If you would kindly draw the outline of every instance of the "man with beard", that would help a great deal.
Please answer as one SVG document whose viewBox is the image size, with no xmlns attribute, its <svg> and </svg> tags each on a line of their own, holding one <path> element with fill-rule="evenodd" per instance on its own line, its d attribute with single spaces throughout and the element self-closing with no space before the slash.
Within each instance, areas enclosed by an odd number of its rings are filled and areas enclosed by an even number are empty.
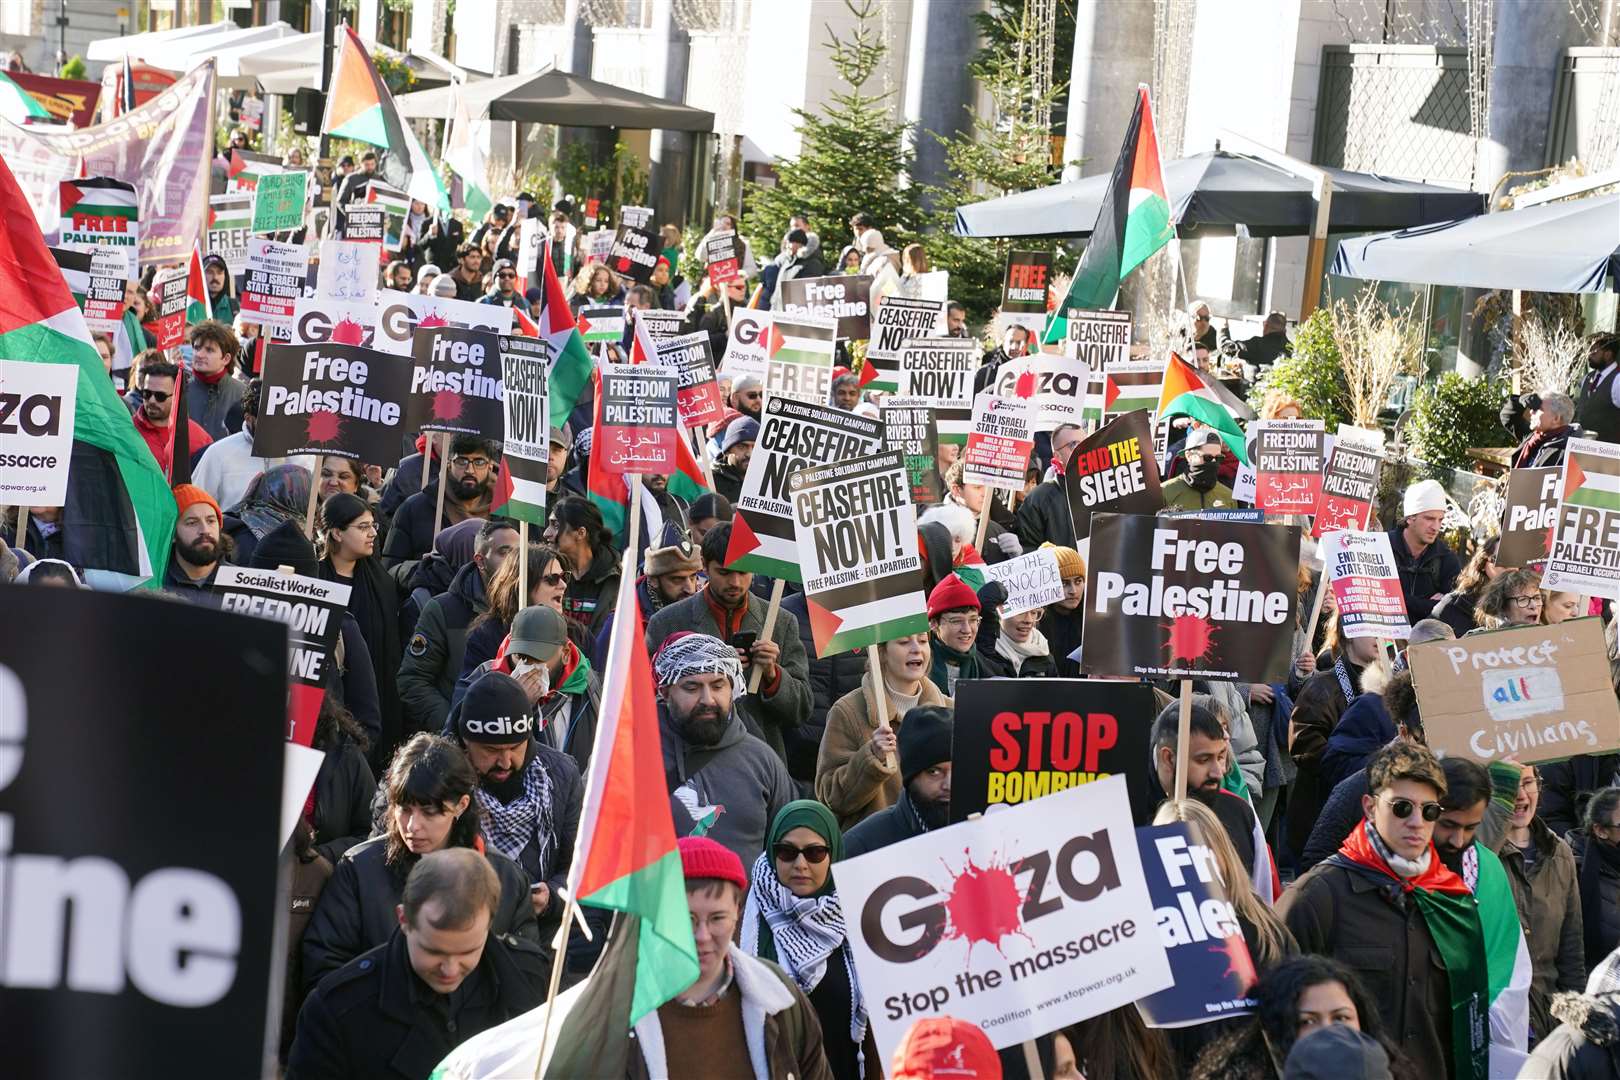
<svg viewBox="0 0 1620 1080">
<path fill-rule="evenodd" d="M 413 564 L 431 550 L 433 539 L 439 529 L 475 517 L 488 517 L 500 458 L 500 444 L 472 435 L 456 435 L 451 442 L 443 520 L 437 520 L 438 478 L 426 488 L 406 498 L 394 516 L 382 555 L 383 564 L 391 569 L 403 564 Z"/>
<path fill-rule="evenodd" d="M 163 590 L 196 603 L 210 604 L 214 603 L 211 591 L 221 559 L 221 512 L 215 500 L 200 487 L 186 484 L 173 489 L 178 511 L 170 560 L 164 576 Z"/>
<path fill-rule="evenodd" d="M 1390 530 L 1389 537 L 1409 619 L 1413 624 L 1432 615 L 1435 605 L 1454 587 L 1462 566 L 1441 535 L 1448 507 L 1445 490 L 1437 480 L 1427 479 L 1410 486 L 1403 496 L 1402 522 Z"/>
<path fill-rule="evenodd" d="M 162 354 L 154 350 L 142 354 L 136 361 L 137 371 L 137 384 L 125 399 L 131 409 L 136 427 L 166 478 L 171 476 L 174 433 L 172 420 L 179 367 L 162 359 Z M 195 457 L 212 442 L 212 438 L 197 422 L 188 417 L 189 453 Z"/>
<path fill-rule="evenodd" d="M 896 739 L 903 790 L 895 804 L 862 820 L 844 834 L 845 858 L 851 858 L 948 825 L 952 774 L 951 752 L 954 723 L 952 709 L 940 706 L 919 706 L 908 710 L 902 718 Z"/>
<path fill-rule="evenodd" d="M 684 631 L 668 637 L 653 659 L 658 684 L 659 718 L 665 774 L 677 836 L 704 835 L 724 845 L 750 867 L 763 850 L 768 829 L 777 812 L 799 794 L 778 753 L 747 731 L 733 705 L 744 692 L 742 669 L 736 649 L 714 636 Z"/>
<path fill-rule="evenodd" d="M 1587 360 L 1590 373 L 1582 382 L 1574 418 L 1590 438 L 1608 442 L 1620 442 L 1620 336 L 1609 333 L 1595 335 L 1590 339 Z"/>
<path fill-rule="evenodd" d="M 730 406 L 745 416 L 759 421 L 761 414 L 763 395 L 763 385 L 757 376 L 747 375 L 736 381 L 729 402 Z"/>
<path fill-rule="evenodd" d="M 1231 488 L 1219 480 L 1219 470 L 1225 447 L 1220 435 L 1213 429 L 1201 428 L 1192 433 L 1181 455 L 1187 470 L 1162 484 L 1162 493 L 1168 508 L 1191 510 L 1234 507 L 1236 503 Z"/>
<path fill-rule="evenodd" d="M 715 490 L 734 504 L 738 501 L 751 456 L 757 439 L 760 426 L 758 421 L 751 417 L 743 416 L 733 420 L 726 429 L 721 445 L 721 461 L 713 470 Z"/>
</svg>

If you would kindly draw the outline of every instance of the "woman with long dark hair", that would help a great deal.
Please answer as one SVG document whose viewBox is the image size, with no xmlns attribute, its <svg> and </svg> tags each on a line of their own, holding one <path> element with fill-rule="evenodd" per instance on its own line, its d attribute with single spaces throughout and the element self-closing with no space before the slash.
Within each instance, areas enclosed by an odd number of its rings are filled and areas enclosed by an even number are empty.
<svg viewBox="0 0 1620 1080">
<path fill-rule="evenodd" d="M 329 496 L 319 510 L 319 540 L 323 556 L 319 566 L 321 578 L 351 587 L 349 609 L 359 626 L 371 656 L 378 683 L 381 733 L 370 760 L 375 764 L 388 760 L 402 735 L 402 711 L 396 677 L 402 657 L 399 627 L 399 599 L 397 586 L 376 555 L 377 524 L 371 507 L 357 495 L 341 492 Z"/>
<path fill-rule="evenodd" d="M 1128 1004 L 1065 1028 L 1054 1035 L 1054 1059 L 1053 1080 L 1173 1080 L 1181 1074 L 1164 1031 L 1147 1027 L 1134 1004 Z"/>
<path fill-rule="evenodd" d="M 573 577 L 567 558 L 554 548 L 544 544 L 530 544 L 527 553 L 528 598 L 519 596 L 519 560 L 515 557 L 506 559 L 491 578 L 487 587 L 488 607 L 469 624 L 461 674 L 472 671 L 495 656 L 517 613 L 522 607 L 546 605 L 564 614 L 564 597 Z"/>
<path fill-rule="evenodd" d="M 1506 569 L 1498 566 L 1495 559 L 1500 537 L 1492 537 L 1477 547 L 1457 578 L 1454 589 L 1443 597 L 1434 607 L 1432 617 L 1442 620 L 1450 626 L 1459 638 L 1476 627 L 1476 607 L 1487 586 Z"/>
<path fill-rule="evenodd" d="M 620 559 L 612 531 L 607 528 L 600 510 L 585 497 L 567 496 L 557 502 L 545 531 L 544 540 L 566 557 L 575 574 L 563 601 L 563 614 L 587 627 L 593 639 L 616 604 L 620 573 Z"/>
</svg>

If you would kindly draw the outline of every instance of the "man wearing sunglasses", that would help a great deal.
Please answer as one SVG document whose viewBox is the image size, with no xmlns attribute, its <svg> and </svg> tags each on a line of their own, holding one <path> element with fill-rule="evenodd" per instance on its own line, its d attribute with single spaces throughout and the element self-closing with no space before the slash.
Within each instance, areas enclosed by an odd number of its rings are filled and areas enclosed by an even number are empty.
<svg viewBox="0 0 1620 1080">
<path fill-rule="evenodd" d="M 125 400 L 133 410 L 135 425 L 166 477 L 171 475 L 174 438 L 172 422 L 179 367 L 162 359 L 161 353 L 154 350 L 142 354 L 137 360 L 136 385 Z M 197 422 L 188 418 L 189 454 L 195 460 L 213 439 Z"/>
<path fill-rule="evenodd" d="M 504 258 L 496 260 L 493 270 L 493 284 L 490 292 L 479 299 L 482 304 L 516 307 L 523 303 L 523 296 L 517 288 L 517 272 L 512 261 Z"/>
</svg>

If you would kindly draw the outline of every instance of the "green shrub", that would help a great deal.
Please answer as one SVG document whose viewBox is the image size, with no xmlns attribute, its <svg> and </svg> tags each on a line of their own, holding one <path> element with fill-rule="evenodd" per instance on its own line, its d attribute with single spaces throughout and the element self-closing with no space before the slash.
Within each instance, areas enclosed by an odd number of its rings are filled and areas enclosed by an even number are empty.
<svg viewBox="0 0 1620 1080">
<path fill-rule="evenodd" d="M 1500 425 L 1499 412 L 1507 394 L 1506 383 L 1482 378 L 1467 378 L 1453 371 L 1442 374 L 1438 381 L 1421 386 L 1414 398 L 1405 430 L 1405 437 L 1413 456 L 1433 469 L 1467 469 L 1471 465 L 1466 452 L 1470 447 L 1500 446 L 1507 438 Z"/>
<path fill-rule="evenodd" d="M 1279 389 L 1300 401 L 1305 418 L 1325 420 L 1327 432 L 1335 432 L 1339 424 L 1351 422 L 1345 406 L 1347 390 L 1339 351 L 1333 337 L 1331 316 L 1326 309 L 1319 309 L 1298 327 L 1293 338 L 1291 355 L 1283 356 L 1250 391 L 1249 403 L 1258 412 L 1266 393 L 1273 388 Z"/>
</svg>

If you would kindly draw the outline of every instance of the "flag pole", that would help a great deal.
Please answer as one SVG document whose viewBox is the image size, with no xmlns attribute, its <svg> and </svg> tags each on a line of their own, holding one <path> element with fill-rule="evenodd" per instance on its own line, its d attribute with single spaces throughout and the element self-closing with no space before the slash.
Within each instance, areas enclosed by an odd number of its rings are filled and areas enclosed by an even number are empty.
<svg viewBox="0 0 1620 1080">
<path fill-rule="evenodd" d="M 1175 789 L 1174 797 L 1178 803 L 1186 798 L 1188 777 L 1188 744 L 1190 737 L 1190 729 L 1192 682 L 1191 678 L 1182 678 L 1180 682 Z"/>
<path fill-rule="evenodd" d="M 786 580 L 778 576 L 773 583 L 766 614 L 758 640 L 769 640 L 773 632 L 779 610 Z M 757 664 L 752 664 L 747 689 L 750 695 L 756 693 L 762 680 L 763 668 Z"/>
<path fill-rule="evenodd" d="M 520 540 L 518 554 L 518 602 L 516 606 L 520 609 L 527 605 L 529 597 L 527 556 L 529 541 L 529 522 L 525 519 L 519 519 Z"/>
</svg>

